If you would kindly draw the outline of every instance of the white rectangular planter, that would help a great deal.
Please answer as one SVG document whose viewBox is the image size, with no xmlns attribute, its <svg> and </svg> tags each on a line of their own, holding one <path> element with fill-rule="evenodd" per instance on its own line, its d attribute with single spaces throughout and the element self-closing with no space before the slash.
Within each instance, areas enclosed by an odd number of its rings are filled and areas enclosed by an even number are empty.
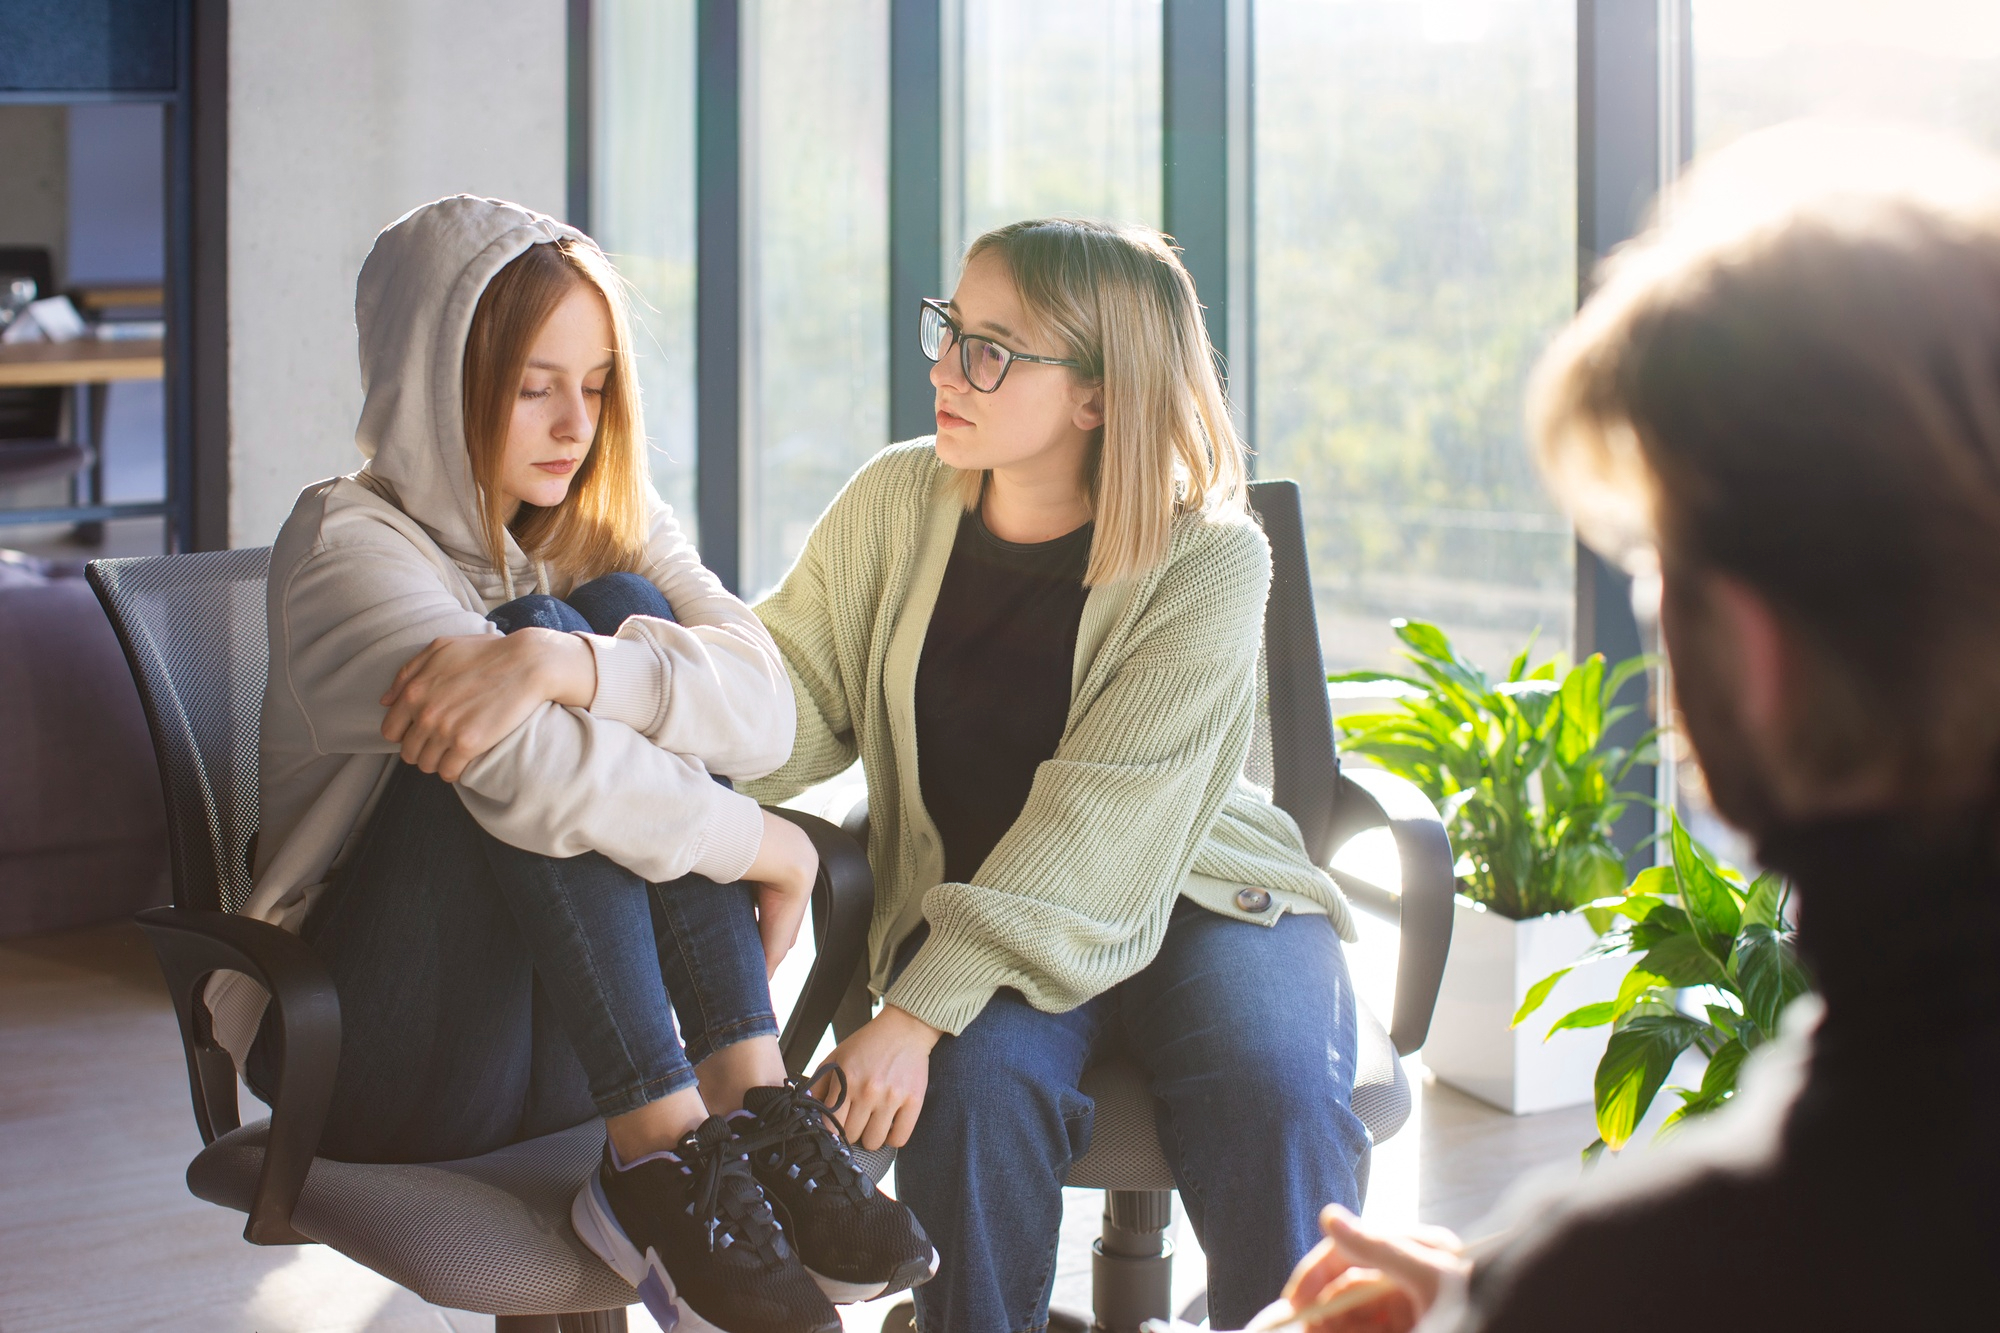
<svg viewBox="0 0 2000 1333">
<path fill-rule="evenodd" d="M 1609 1027 L 1565 1031 L 1543 1041 L 1554 1021 L 1581 1005 L 1614 998 L 1632 960 L 1624 956 L 1595 960 L 1572 971 L 1518 1030 L 1508 1026 L 1530 986 L 1552 972 L 1574 964 L 1597 938 L 1582 915 L 1564 912 L 1515 922 L 1461 897 L 1457 899 L 1451 944 L 1423 1060 L 1439 1079 L 1516 1115 L 1591 1102 L 1596 1067 L 1608 1041 Z"/>
</svg>

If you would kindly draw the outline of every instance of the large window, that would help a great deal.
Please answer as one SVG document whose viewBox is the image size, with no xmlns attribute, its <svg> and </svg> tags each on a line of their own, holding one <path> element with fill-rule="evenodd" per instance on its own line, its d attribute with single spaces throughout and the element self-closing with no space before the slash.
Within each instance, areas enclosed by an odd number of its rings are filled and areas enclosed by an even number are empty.
<svg viewBox="0 0 2000 1333">
<path fill-rule="evenodd" d="M 1256 470 L 1265 477 L 1294 477 L 1302 485 L 1324 652 L 1330 669 L 1392 666 L 1397 654 L 1389 621 L 1399 616 L 1438 622 L 1483 666 L 1500 670 L 1536 630 L 1544 653 L 1569 648 L 1574 580 L 1572 531 L 1544 494 L 1524 444 L 1523 382 L 1537 354 L 1574 309 L 1576 236 L 1575 0 L 1494 0 L 1479 5 L 1428 0 L 1258 0 L 1255 11 Z"/>
<path fill-rule="evenodd" d="M 1986 0 L 1694 0 L 1692 41 L 1696 148 L 1710 149 L 1753 129 L 1805 114 L 1864 116 L 1922 123 L 1960 133 L 1992 149 L 2000 149 L 2000 2 Z"/>
<path fill-rule="evenodd" d="M 695 269 L 694 160 L 694 0 L 599 0 L 595 10 L 594 86 L 596 97 L 591 209 L 594 234 L 631 286 L 639 385 L 655 484 L 686 527 L 694 532 L 694 275 Z"/>
<path fill-rule="evenodd" d="M 991 227 L 1030 217 L 1058 213 L 1161 225 L 1161 2 L 1152 0 L 962 0 L 958 17 L 960 151 L 956 183 L 956 218 L 947 220 L 947 263 L 953 265 L 967 243 Z"/>
<path fill-rule="evenodd" d="M 886 0 L 848 0 L 837 6 L 813 0 L 759 0 L 745 7 L 745 124 L 746 397 L 744 477 L 743 590 L 754 595 L 774 586 L 801 550 L 815 520 L 849 476 L 888 442 L 887 346 L 888 222 L 887 214 L 888 42 Z"/>
</svg>

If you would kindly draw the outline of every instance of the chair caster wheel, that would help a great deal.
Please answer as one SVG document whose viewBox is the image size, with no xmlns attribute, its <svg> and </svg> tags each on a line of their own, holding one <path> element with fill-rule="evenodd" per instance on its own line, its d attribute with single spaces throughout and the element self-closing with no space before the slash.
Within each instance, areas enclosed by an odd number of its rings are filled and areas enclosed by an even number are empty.
<svg viewBox="0 0 2000 1333">
<path fill-rule="evenodd" d="M 1090 1318 L 1071 1311 L 1050 1309 L 1047 1327 L 1048 1333 L 1091 1333 L 1094 1326 Z"/>
<path fill-rule="evenodd" d="M 881 1325 L 881 1333 L 915 1333 L 914 1303 L 907 1300 L 894 1305 L 885 1315 Z"/>
</svg>

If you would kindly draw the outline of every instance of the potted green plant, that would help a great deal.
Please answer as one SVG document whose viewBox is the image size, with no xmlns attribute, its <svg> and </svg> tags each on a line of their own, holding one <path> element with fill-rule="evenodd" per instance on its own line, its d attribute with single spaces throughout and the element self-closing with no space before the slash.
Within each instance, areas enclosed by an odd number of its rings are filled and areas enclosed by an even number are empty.
<svg viewBox="0 0 2000 1333">
<path fill-rule="evenodd" d="M 1584 952 L 1597 935 L 1576 909 L 1617 892 L 1626 879 L 1613 828 L 1636 797 L 1620 788 L 1634 766 L 1654 761 L 1656 732 L 1647 731 L 1629 746 L 1615 742 L 1610 731 L 1632 708 L 1613 702 L 1623 687 L 1647 668 L 1647 658 L 1634 658 L 1609 668 L 1600 654 L 1571 666 L 1552 660 L 1530 667 L 1532 641 L 1497 682 L 1458 654 L 1443 631 L 1425 622 L 1397 621 L 1394 626 L 1414 671 L 1402 676 L 1363 671 L 1330 677 L 1336 683 L 1366 683 L 1398 696 L 1388 709 L 1340 716 L 1343 752 L 1367 758 L 1419 785 L 1443 813 L 1458 859 L 1460 890 L 1452 945 L 1424 1058 L 1437 1077 L 1516 1114 L 1589 1102 L 1604 1036 L 1575 1028 L 1552 1034 L 1511 1023 L 1532 983 Z M 1557 981 L 1561 1002 L 1573 1006 L 1613 998 L 1622 978 L 1622 961 L 1606 958 L 1572 970 Z"/>
<path fill-rule="evenodd" d="M 1681 1100 L 1660 1131 L 1719 1107 L 1735 1095 L 1737 1072 L 1747 1055 L 1773 1036 L 1785 1007 L 1811 987 L 1787 916 L 1789 885 L 1769 873 L 1746 885 L 1739 872 L 1719 865 L 1674 818 L 1670 836 L 1672 863 L 1643 871 L 1619 894 L 1582 909 L 1601 937 L 1588 956 L 1634 958 L 1615 997 L 1576 1008 L 1551 1024 L 1551 1032 L 1608 1027 L 1608 1044 L 1593 1077 L 1598 1140 L 1585 1149 L 1586 1157 L 1625 1146 L 1652 1105 L 1677 1059 L 1692 1047 L 1708 1059 L 1699 1087 L 1669 1087 Z M 1517 1024 L 1529 1020 L 1565 978 L 1567 967 L 1544 978 L 1530 989 L 1516 1016 Z M 1679 1001 L 1691 991 L 1702 999 L 1700 1017 Z"/>
</svg>

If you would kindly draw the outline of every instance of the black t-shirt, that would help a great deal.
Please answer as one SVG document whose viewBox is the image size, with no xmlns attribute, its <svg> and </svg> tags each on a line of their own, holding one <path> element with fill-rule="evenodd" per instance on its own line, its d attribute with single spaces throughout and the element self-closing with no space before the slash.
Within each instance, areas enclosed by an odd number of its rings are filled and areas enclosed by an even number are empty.
<svg viewBox="0 0 2000 1333">
<path fill-rule="evenodd" d="M 1053 541 L 1030 544 L 1010 543 L 990 534 L 977 512 L 968 511 L 961 520 L 926 636 L 916 680 L 915 707 L 920 790 L 943 842 L 947 882 L 967 882 L 1020 814 L 1039 764 L 1053 755 L 1066 723 L 1077 634 L 1087 590 L 1083 584 L 1094 526 L 1089 524 Z"/>
</svg>

